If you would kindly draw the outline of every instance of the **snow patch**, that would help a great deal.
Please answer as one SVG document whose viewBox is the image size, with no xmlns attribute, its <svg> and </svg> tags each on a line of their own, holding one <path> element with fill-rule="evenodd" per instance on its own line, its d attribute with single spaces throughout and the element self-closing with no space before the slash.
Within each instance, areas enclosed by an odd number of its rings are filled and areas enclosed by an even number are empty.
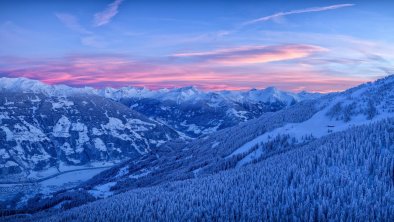
<svg viewBox="0 0 394 222">
<path fill-rule="evenodd" d="M 217 147 L 220 143 L 221 142 L 217 142 L 217 141 L 213 143 L 212 142 L 211 148 L 213 148 Z"/>
<path fill-rule="evenodd" d="M 71 124 L 70 120 L 65 116 L 62 116 L 57 122 L 53 129 L 53 136 L 58 137 L 70 137 L 70 135 L 69 131 Z"/>
<path fill-rule="evenodd" d="M 0 149 L 0 155 L 1 159 L 4 159 L 2 160 L 10 158 L 10 156 L 6 150 L 4 149 Z"/>
<path fill-rule="evenodd" d="M 109 190 L 115 185 L 116 185 L 116 182 L 110 182 L 108 183 L 96 186 L 93 189 L 88 191 L 89 193 L 95 197 L 102 198 L 104 198 L 113 195 L 113 192 Z"/>
<path fill-rule="evenodd" d="M 71 101 L 65 100 L 60 100 L 56 102 L 52 102 L 52 109 L 56 110 L 57 109 L 64 108 L 68 108 L 74 105 L 75 104 Z"/>
<path fill-rule="evenodd" d="M 99 138 L 94 138 L 94 140 L 93 140 L 95 148 L 103 152 L 106 152 L 107 150 L 107 148 L 103 141 Z"/>
<path fill-rule="evenodd" d="M 129 178 L 133 179 L 137 179 L 145 176 L 151 173 L 151 170 L 146 169 L 142 169 L 140 172 L 130 175 Z"/>
<path fill-rule="evenodd" d="M 69 143 L 65 142 L 60 148 L 65 154 L 66 156 L 74 154 L 74 151 L 71 147 Z"/>
<path fill-rule="evenodd" d="M 116 176 L 114 177 L 116 178 L 120 178 L 127 174 L 129 171 L 129 166 L 124 166 L 126 167 L 122 167 L 121 170 L 120 168 Z"/>
</svg>

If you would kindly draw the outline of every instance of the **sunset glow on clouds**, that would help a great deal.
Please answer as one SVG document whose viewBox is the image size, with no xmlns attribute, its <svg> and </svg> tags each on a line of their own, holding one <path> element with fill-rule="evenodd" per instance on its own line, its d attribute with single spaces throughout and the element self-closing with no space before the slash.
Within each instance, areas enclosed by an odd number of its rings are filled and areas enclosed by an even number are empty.
<svg viewBox="0 0 394 222">
<path fill-rule="evenodd" d="M 3 44 L 0 49 L 0 76 L 33 78 L 51 84 L 66 84 L 79 87 L 87 86 L 102 87 L 140 86 L 154 89 L 180 87 L 192 85 L 209 90 L 264 88 L 270 86 L 275 86 L 281 89 L 295 91 L 305 90 L 309 91 L 328 92 L 342 90 L 355 85 L 378 78 L 393 72 L 393 46 L 389 43 L 393 40 L 394 29 L 386 25 L 394 22 L 393 15 L 386 9 L 391 5 L 388 1 L 383 8 L 374 8 L 367 4 L 347 2 L 342 4 L 318 5 L 312 1 L 301 1 L 297 4 L 283 4 L 247 2 L 243 4 L 239 3 L 213 2 L 208 6 L 203 3 L 166 3 L 138 4 L 126 0 L 104 1 L 57 4 L 50 1 L 42 1 L 46 7 L 40 7 L 28 1 L 25 2 L 30 9 L 25 11 L 12 2 L 2 3 L 4 11 L 0 14 L 0 42 Z M 204 17 L 198 12 L 204 10 Z M 32 22 L 31 17 L 38 18 Z"/>
<path fill-rule="evenodd" d="M 189 58 L 221 64 L 232 66 L 242 65 L 247 64 L 253 64 L 266 63 L 278 61 L 284 61 L 294 59 L 307 57 L 312 54 L 318 52 L 325 51 L 326 49 L 317 46 L 307 45 L 281 45 L 279 46 L 255 46 L 243 47 L 228 49 L 217 50 L 213 51 L 205 52 L 183 53 L 175 54 L 174 57 Z"/>
<path fill-rule="evenodd" d="M 249 89 L 255 87 L 261 88 L 273 85 L 286 90 L 299 91 L 304 90 L 326 92 L 341 90 L 368 80 L 364 79 L 354 80 L 354 78 L 324 75 L 300 64 L 291 68 L 280 67 L 270 62 L 287 61 L 292 59 L 308 57 L 309 47 L 304 53 L 278 50 L 276 54 L 271 51 L 267 53 L 259 53 L 259 60 L 254 60 L 257 58 L 255 53 L 248 54 L 244 53 L 233 55 L 227 58 L 230 50 L 226 50 L 226 56 L 213 56 L 216 60 L 212 60 L 208 63 L 201 61 L 196 61 L 184 63 L 179 63 L 170 58 L 152 61 L 141 61 L 118 55 L 104 56 L 71 56 L 57 59 L 31 60 L 15 59 L 15 66 L 10 66 L 14 59 L 5 59 L 10 67 L 2 70 L 5 76 L 12 77 L 23 77 L 41 80 L 50 84 L 66 84 L 74 86 L 112 87 L 133 86 L 147 87 L 153 89 L 178 87 L 194 85 L 202 89 L 213 90 L 221 90 L 226 89 L 230 90 Z M 250 63 L 265 65 L 258 69 L 244 66 Z M 181 57 L 187 55 L 182 53 Z"/>
</svg>

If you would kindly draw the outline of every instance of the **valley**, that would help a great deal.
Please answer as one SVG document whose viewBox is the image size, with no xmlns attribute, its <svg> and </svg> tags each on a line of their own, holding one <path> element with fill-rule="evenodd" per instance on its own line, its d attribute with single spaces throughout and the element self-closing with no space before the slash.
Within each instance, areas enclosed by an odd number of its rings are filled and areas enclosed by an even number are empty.
<svg viewBox="0 0 394 222">
<path fill-rule="evenodd" d="M 392 151 L 392 132 L 390 127 L 394 113 L 392 101 L 394 84 L 392 75 L 374 82 L 361 85 L 342 92 L 323 95 L 317 98 L 304 100 L 275 112 L 264 113 L 261 116 L 195 139 L 179 136 L 160 145 L 150 147 L 149 152 L 113 165 L 85 168 L 73 167 L 74 169 L 41 178 L 35 184 L 40 184 L 41 190 L 29 193 L 38 194 L 25 196 L 17 202 L 20 209 L 16 212 L 34 211 L 40 209 L 75 208 L 70 213 L 86 207 L 97 207 L 94 202 L 100 199 L 116 200 L 126 195 L 137 195 L 141 192 L 145 193 L 148 203 L 150 196 L 162 189 L 167 186 L 188 186 L 190 190 L 196 189 L 201 192 L 199 184 L 203 181 L 215 181 L 223 176 L 231 178 L 233 174 L 236 178 L 247 175 L 248 169 L 256 169 L 280 160 L 286 165 L 288 160 L 301 160 L 301 158 L 289 157 L 295 155 L 311 156 L 304 166 L 302 160 L 296 168 L 310 169 L 305 173 L 311 176 L 310 171 L 311 164 L 328 173 L 325 177 L 337 176 L 330 171 L 337 172 L 339 166 L 348 171 L 354 162 L 344 162 L 345 165 L 338 165 L 341 159 L 334 158 L 332 151 L 326 150 L 321 155 L 315 150 L 326 149 L 335 149 L 339 152 L 352 152 L 360 152 L 359 156 L 368 155 L 362 152 L 372 152 L 378 141 L 386 141 L 381 145 L 384 150 L 378 152 L 374 158 L 384 158 L 381 167 L 387 167 L 387 173 L 373 170 L 383 179 L 382 185 L 389 186 L 393 177 L 390 170 L 394 161 L 390 155 Z M 353 143 L 366 143 L 361 150 L 350 151 Z M 293 171 L 289 171 L 285 168 L 283 179 L 295 176 Z M 304 180 L 297 179 L 297 183 L 304 184 L 313 178 L 303 176 Z M 372 139 L 363 142 L 357 135 L 366 135 Z M 242 209 L 241 215 L 248 219 L 252 216 Z M 258 179 L 255 183 L 269 183 L 269 179 Z M 35 207 L 29 206 L 29 199 L 35 199 Z M 312 183 L 310 190 L 322 185 Z M 330 164 L 330 170 L 320 163 Z M 196 187 L 190 187 L 192 183 L 196 180 Z M 228 215 L 217 212 L 218 217 Z M 271 217 L 282 218 L 279 214 Z M 337 141 L 345 145 L 335 145 Z M 292 188 L 297 193 L 298 186 Z M 314 159 L 329 158 L 323 161 Z M 251 177 L 261 178 L 260 174 Z M 208 187 L 216 187 L 211 183 Z M 93 201 L 93 204 L 83 205 Z M 372 146 L 368 150 L 365 146 Z M 364 166 L 367 163 L 358 163 Z M 367 167 L 362 169 L 372 170 Z M 275 169 L 280 165 L 279 161 Z"/>
</svg>

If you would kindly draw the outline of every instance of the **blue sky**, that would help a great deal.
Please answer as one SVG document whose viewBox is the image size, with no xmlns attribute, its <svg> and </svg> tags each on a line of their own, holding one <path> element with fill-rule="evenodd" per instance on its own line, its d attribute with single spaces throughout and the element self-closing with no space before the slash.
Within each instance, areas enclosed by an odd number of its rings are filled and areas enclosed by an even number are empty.
<svg viewBox="0 0 394 222">
<path fill-rule="evenodd" d="M 381 77 L 394 71 L 393 65 L 394 15 L 392 11 L 394 4 L 389 1 L 201 1 L 135 1 L 131 0 L 83 1 L 68 0 L 22 1 L 0 1 L 0 76 L 16 77 L 21 76 L 41 80 L 48 83 L 62 83 L 75 86 L 114 87 L 133 85 L 153 88 L 174 87 L 194 85 L 204 89 L 235 89 L 262 88 L 273 85 L 282 89 L 295 91 L 304 90 L 326 92 L 339 90 Z"/>
</svg>

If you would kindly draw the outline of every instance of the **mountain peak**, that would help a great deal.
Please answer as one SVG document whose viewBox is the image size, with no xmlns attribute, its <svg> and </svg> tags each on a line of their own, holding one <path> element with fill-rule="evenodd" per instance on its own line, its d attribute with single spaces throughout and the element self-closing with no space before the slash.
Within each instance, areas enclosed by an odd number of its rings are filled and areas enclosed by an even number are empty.
<svg viewBox="0 0 394 222">
<path fill-rule="evenodd" d="M 32 92 L 38 91 L 43 88 L 49 87 L 49 85 L 43 83 L 37 80 L 34 80 L 23 77 L 15 78 L 1 77 L 0 80 L 0 89 L 10 91 Z"/>
<path fill-rule="evenodd" d="M 95 90 L 90 87 L 79 88 L 75 88 L 65 85 L 50 85 L 42 82 L 38 80 L 35 80 L 23 77 L 14 78 L 4 77 L 0 77 L 0 90 L 3 90 L 12 92 L 35 93 L 41 93 L 50 96 L 66 96 L 70 94 L 81 93 L 91 93 Z"/>
<path fill-rule="evenodd" d="M 273 86 L 270 86 L 264 89 L 266 91 L 278 91 L 278 89 L 277 88 Z"/>
<path fill-rule="evenodd" d="M 294 100 L 298 101 L 306 97 L 310 98 L 308 93 L 295 94 L 290 92 L 282 91 L 273 86 L 268 87 L 264 89 L 258 89 L 254 88 L 247 91 L 226 91 L 210 92 L 202 91 L 196 86 L 192 85 L 178 88 L 153 90 L 143 87 L 136 87 L 130 86 L 119 88 L 108 87 L 101 89 L 95 89 L 90 87 L 76 88 L 65 85 L 52 85 L 46 84 L 38 80 L 34 80 L 22 77 L 16 78 L 0 77 L 0 90 L 5 90 L 13 92 L 41 93 L 50 96 L 65 96 L 79 93 L 83 93 L 97 95 L 116 100 L 124 98 L 152 98 L 170 100 L 179 102 L 193 100 L 209 100 L 213 92 L 227 100 L 240 101 L 242 100 L 266 102 L 281 101 L 281 102 L 290 103 Z"/>
<path fill-rule="evenodd" d="M 174 88 L 175 91 L 184 92 L 186 91 L 193 92 L 197 93 L 201 91 L 195 86 L 193 85 L 191 86 L 187 86 L 178 88 Z"/>
</svg>

